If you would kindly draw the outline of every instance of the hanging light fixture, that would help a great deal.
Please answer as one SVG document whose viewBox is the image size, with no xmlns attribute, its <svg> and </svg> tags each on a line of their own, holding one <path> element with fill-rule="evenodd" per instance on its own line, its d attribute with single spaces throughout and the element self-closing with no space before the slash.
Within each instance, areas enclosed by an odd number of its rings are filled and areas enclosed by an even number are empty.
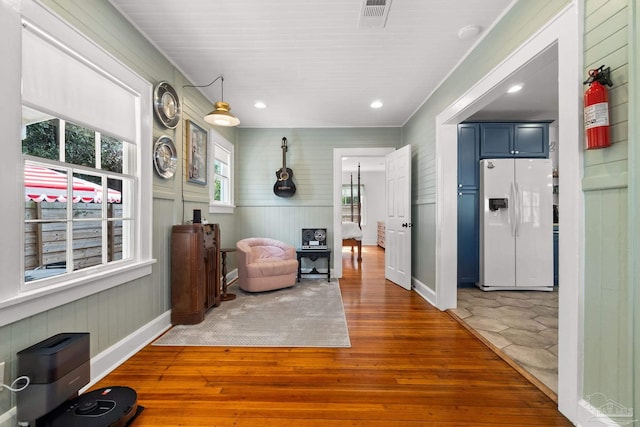
<svg viewBox="0 0 640 427">
<path fill-rule="evenodd" d="M 210 84 L 198 86 L 186 85 L 184 87 L 193 87 L 197 88 L 210 86 L 220 79 L 221 83 L 221 99 L 223 100 L 214 103 L 214 110 L 205 115 L 204 120 L 208 123 L 219 126 L 238 126 L 241 121 L 230 112 L 231 109 L 228 103 L 224 102 L 224 78 L 222 74 L 214 79 Z"/>
</svg>

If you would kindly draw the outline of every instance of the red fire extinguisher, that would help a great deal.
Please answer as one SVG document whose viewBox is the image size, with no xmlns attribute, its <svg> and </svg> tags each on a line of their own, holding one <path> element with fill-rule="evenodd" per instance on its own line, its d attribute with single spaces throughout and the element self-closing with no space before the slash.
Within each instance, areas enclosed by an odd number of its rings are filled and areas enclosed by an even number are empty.
<svg viewBox="0 0 640 427">
<path fill-rule="evenodd" d="M 583 84 L 589 84 L 589 87 L 584 94 L 584 112 L 585 134 L 585 145 L 586 149 L 595 149 L 604 148 L 610 146 L 609 123 L 608 93 L 606 86 L 614 86 L 610 79 L 610 67 L 604 69 L 604 65 L 597 69 L 589 70 L 589 77 Z"/>
</svg>

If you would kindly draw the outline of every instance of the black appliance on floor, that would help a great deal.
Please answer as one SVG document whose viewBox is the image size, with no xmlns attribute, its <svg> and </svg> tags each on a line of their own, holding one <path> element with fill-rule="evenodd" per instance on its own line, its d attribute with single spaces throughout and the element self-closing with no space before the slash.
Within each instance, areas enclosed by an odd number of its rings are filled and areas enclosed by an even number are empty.
<svg viewBox="0 0 640 427">
<path fill-rule="evenodd" d="M 144 408 L 137 404 L 137 393 L 131 388 L 120 386 L 108 387 L 79 395 L 79 390 L 90 382 L 90 356 L 89 333 L 61 333 L 44 340 L 17 353 L 18 375 L 29 377 L 30 383 L 26 388 L 17 394 L 17 417 L 19 425 L 25 427 L 123 427 L 128 425 Z"/>
</svg>

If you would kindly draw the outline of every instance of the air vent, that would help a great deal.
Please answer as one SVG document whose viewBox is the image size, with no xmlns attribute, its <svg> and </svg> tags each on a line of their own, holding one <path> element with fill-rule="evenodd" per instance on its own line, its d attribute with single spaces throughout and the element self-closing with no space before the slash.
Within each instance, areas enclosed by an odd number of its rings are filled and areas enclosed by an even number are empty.
<svg viewBox="0 0 640 427">
<path fill-rule="evenodd" d="M 361 13 L 359 25 L 360 28 L 381 28 L 385 27 L 391 2 L 391 0 L 363 0 L 362 12 Z"/>
</svg>

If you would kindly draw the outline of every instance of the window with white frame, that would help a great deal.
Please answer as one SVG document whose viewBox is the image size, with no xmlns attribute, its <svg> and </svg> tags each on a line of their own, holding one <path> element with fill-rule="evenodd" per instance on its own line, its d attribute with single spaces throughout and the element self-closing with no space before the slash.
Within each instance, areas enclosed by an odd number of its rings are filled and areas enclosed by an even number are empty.
<svg viewBox="0 0 640 427">
<path fill-rule="evenodd" d="M 132 253 L 132 193 L 135 177 L 127 173 L 127 160 L 135 150 L 132 144 L 56 117 L 23 106 L 23 130 L 22 149 L 24 157 L 25 204 L 24 209 L 24 282 L 31 282 L 131 258 Z"/>
<path fill-rule="evenodd" d="M 22 135 L 15 145 L 22 151 L 24 198 L 23 212 L 22 269 L 24 276 L 20 288 L 4 294 L 9 295 L 25 292 L 17 302 L 24 317 L 62 302 L 69 301 L 151 274 L 151 224 L 139 220 L 141 211 L 151 211 L 151 168 L 139 159 L 150 155 L 150 148 L 140 142 L 152 139 L 151 129 L 145 118 L 151 115 L 151 84 L 134 73 L 72 28 L 57 23 L 54 17 L 35 8 L 28 10 L 21 29 Z M 41 288 L 52 289 L 44 294 L 33 292 Z M 57 298 L 37 298 L 55 293 Z M 77 286 L 92 283 L 86 290 Z"/>
<path fill-rule="evenodd" d="M 234 146 L 221 136 L 214 131 L 210 130 L 212 151 L 211 160 L 213 164 L 211 182 L 214 184 L 210 186 L 210 212 L 215 213 L 231 212 L 234 207 Z"/>
</svg>

